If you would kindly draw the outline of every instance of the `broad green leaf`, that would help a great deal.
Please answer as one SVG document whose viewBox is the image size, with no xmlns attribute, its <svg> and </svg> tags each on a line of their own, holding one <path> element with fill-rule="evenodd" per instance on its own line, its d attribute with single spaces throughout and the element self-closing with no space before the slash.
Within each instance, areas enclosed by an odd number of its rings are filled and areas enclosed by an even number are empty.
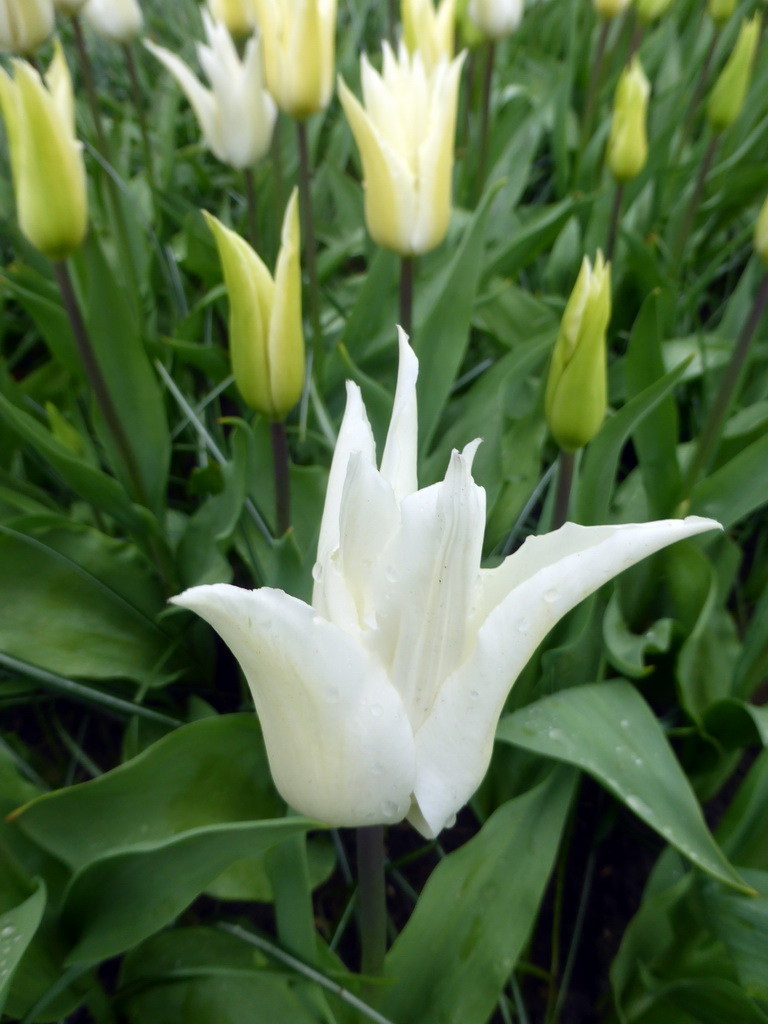
<svg viewBox="0 0 768 1024">
<path fill-rule="evenodd" d="M 556 771 L 541 785 L 499 807 L 474 838 L 442 861 L 431 875 L 410 920 L 388 954 L 382 978 L 391 984 L 381 990 L 380 1011 L 397 1024 L 485 1024 L 531 932 L 556 854 L 574 790 L 574 775 L 569 772 Z"/>
<path fill-rule="evenodd" d="M 490 209 L 496 190 L 491 188 L 487 192 L 468 225 L 428 310 L 421 310 L 421 318 L 415 324 L 414 349 L 419 359 L 419 443 L 422 451 L 428 450 L 443 408 L 462 363 L 468 346 L 472 313 L 480 277 L 486 225 Z"/>
<path fill-rule="evenodd" d="M 113 851 L 132 847 L 139 843 L 159 843 L 190 830 L 212 825 L 279 816 L 284 806 L 272 784 L 258 720 L 252 713 L 205 718 L 177 729 L 127 763 L 89 782 L 48 793 L 23 807 L 14 820 L 24 833 L 75 871 Z"/>
<path fill-rule="evenodd" d="M 489 261 L 484 268 L 483 276 L 486 281 L 494 276 L 513 277 L 524 267 L 533 261 L 541 251 L 552 245 L 568 220 L 585 205 L 587 201 L 567 198 L 551 206 L 535 207 L 535 212 L 516 225 L 510 225 L 507 244 L 493 252 Z"/>
<path fill-rule="evenodd" d="M 669 984 L 657 995 L 657 1004 L 670 1004 L 673 1011 L 671 1019 L 676 1024 L 722 1024 L 726 1021 L 742 1024 L 768 1024 L 768 1016 L 738 985 L 726 978 L 708 978 L 696 977 Z M 654 1008 L 651 1012 L 636 1019 L 639 1024 L 656 1024 L 658 1009 Z"/>
<path fill-rule="evenodd" d="M 714 737 L 729 750 L 757 744 L 768 746 L 768 706 L 754 706 L 737 699 L 726 699 L 710 705 L 704 717 L 704 726 L 708 734 Z"/>
<path fill-rule="evenodd" d="M 637 423 L 633 431 L 633 442 L 639 461 L 650 513 L 653 518 L 665 518 L 672 514 L 679 492 L 681 481 L 677 455 L 678 421 L 676 405 L 672 393 L 667 393 L 646 417 Z M 646 299 L 634 324 L 624 365 L 627 396 L 630 400 L 665 375 L 662 351 L 662 329 L 669 300 L 668 294 L 655 292 Z"/>
<path fill-rule="evenodd" d="M 587 447 L 579 474 L 575 508 L 575 520 L 583 525 L 593 525 L 607 521 L 619 457 L 627 441 L 637 427 L 671 392 L 677 383 L 682 372 L 680 367 L 649 386 L 628 402 L 617 412 L 608 418 L 595 438 Z"/>
<path fill-rule="evenodd" d="M 44 883 L 39 879 L 35 892 L 20 904 L 0 914 L 0 1014 L 1 1014 L 13 982 L 14 974 L 18 965 L 34 936 L 41 922 L 46 902 L 46 892 Z"/>
<path fill-rule="evenodd" d="M 745 449 L 694 487 L 690 500 L 690 513 L 715 518 L 727 529 L 739 522 L 768 502 L 768 491 L 765 486 L 764 473 L 768 458 L 768 433 Z"/>
<path fill-rule="evenodd" d="M 121 988 L 126 994 L 121 1002 L 128 1024 L 164 1024 L 171 1021 L 187 1024 L 237 1024 L 258 1019 L 268 1024 L 311 1024 L 318 1020 L 294 992 L 285 978 L 265 968 L 262 957 L 255 950 L 236 938 L 216 929 L 200 927 L 168 931 L 152 937 L 127 955 L 121 975 Z"/>
<path fill-rule="evenodd" d="M 575 687 L 545 698 L 502 719 L 497 731 L 497 739 L 579 767 L 591 775 L 672 845 L 707 873 L 729 885 L 747 892 L 752 892 L 728 861 L 710 834 L 691 786 L 676 759 L 657 720 L 635 689 L 624 681 Z"/>
<path fill-rule="evenodd" d="M 172 637 L 154 621 L 164 606 L 164 596 L 153 569 L 130 543 L 109 538 L 95 530 L 50 514 L 17 518 L 0 527 L 0 602 L 5 610 L 0 625 L 0 651 L 62 675 L 94 679 L 127 678 L 146 686 L 158 685 L 170 678 L 168 660 Z"/>
<path fill-rule="evenodd" d="M 717 838 L 730 860 L 737 865 L 768 872 L 768 847 L 765 828 L 765 810 L 768 805 L 768 750 L 763 750 L 756 759 L 727 809 L 717 828 Z"/>
<path fill-rule="evenodd" d="M 672 619 L 668 618 L 659 619 L 641 634 L 637 634 L 631 631 L 622 614 L 618 593 L 614 591 L 607 605 L 603 621 L 603 634 L 611 662 L 620 672 L 633 678 L 641 678 L 653 672 L 653 666 L 646 665 L 646 657 L 650 655 L 664 653 L 670 650 L 674 624 Z"/>
<path fill-rule="evenodd" d="M 143 540 L 158 532 L 157 523 L 148 511 L 132 503 L 124 489 L 118 481 L 78 458 L 35 419 L 9 401 L 7 397 L 0 392 L 0 417 L 24 440 L 30 444 L 78 496 L 117 520 L 134 536 Z"/>
<path fill-rule="evenodd" d="M 67 960 L 68 965 L 96 963 L 123 952 L 156 932 L 169 923 L 220 874 L 231 864 L 247 856 L 255 856 L 297 834 L 323 826 L 304 817 L 263 821 L 235 822 L 192 829 L 165 840 L 142 842 L 138 840 L 131 846 L 92 861 L 75 874 L 65 896 L 62 915 L 75 939 L 75 945 Z"/>
<path fill-rule="evenodd" d="M 136 480 L 120 449 L 104 423 L 101 430 L 103 443 L 110 453 L 113 467 L 133 498 L 159 515 L 165 504 L 165 494 L 170 456 L 170 441 L 162 392 L 146 352 L 137 315 L 118 279 L 107 261 L 95 232 L 91 232 L 76 258 L 83 284 L 83 312 L 94 351 L 117 415 L 131 447 L 139 476 Z"/>
<path fill-rule="evenodd" d="M 761 894 L 759 898 L 741 896 L 712 887 L 705 891 L 704 898 L 705 910 L 709 924 L 728 949 L 739 980 L 746 994 L 768 1002 L 768 872 L 751 870 L 744 873 L 746 878 Z"/>
<path fill-rule="evenodd" d="M 16 265 L 6 270 L 0 276 L 3 284 L 36 323 L 53 357 L 76 378 L 82 378 L 83 372 L 74 337 L 57 288 L 54 282 L 44 277 L 32 268 Z"/>
</svg>

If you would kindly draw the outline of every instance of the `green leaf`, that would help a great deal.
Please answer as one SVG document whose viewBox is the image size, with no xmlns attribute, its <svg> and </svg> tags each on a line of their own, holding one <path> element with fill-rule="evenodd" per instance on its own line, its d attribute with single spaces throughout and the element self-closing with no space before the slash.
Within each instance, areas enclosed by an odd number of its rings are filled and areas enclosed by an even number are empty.
<svg viewBox="0 0 768 1024">
<path fill-rule="evenodd" d="M 690 506 L 691 513 L 717 519 L 727 529 L 739 522 L 768 502 L 768 492 L 765 487 L 764 472 L 768 457 L 768 433 L 742 451 L 727 463 L 698 484 L 691 493 Z"/>
<path fill-rule="evenodd" d="M 256 1020 L 271 1024 L 316 1024 L 318 1018 L 310 1012 L 284 978 L 264 968 L 261 955 L 240 940 L 215 929 L 199 927 L 166 932 L 153 937 L 127 955 L 121 976 L 121 991 L 125 993 L 121 1002 L 128 1024 L 164 1024 L 171 1021 L 192 1024 L 240 1024 L 245 1021 Z"/>
<path fill-rule="evenodd" d="M 112 401 L 133 452 L 140 476 L 141 492 L 133 495 L 158 515 L 164 506 L 171 447 L 162 391 L 156 378 L 145 348 L 137 315 L 118 279 L 107 261 L 95 232 L 90 232 L 76 259 L 83 284 L 83 312 L 94 351 Z M 113 437 L 102 423 L 102 440 L 111 456 L 112 465 L 130 493 L 135 482 Z"/>
<path fill-rule="evenodd" d="M 229 823 L 193 829 L 163 841 L 135 842 L 133 847 L 110 853 L 90 863 L 75 874 L 65 895 L 62 916 L 75 939 L 75 945 L 67 959 L 67 964 L 92 964 L 121 953 L 153 934 L 173 920 L 228 866 L 244 857 L 257 855 L 299 833 L 323 826 L 304 818 Z"/>
<path fill-rule="evenodd" d="M 30 267 L 15 266 L 6 270 L 0 275 L 0 279 L 23 308 L 36 323 L 53 357 L 77 379 L 83 378 L 83 370 L 79 357 L 75 340 L 56 284 Z"/>
<path fill-rule="evenodd" d="M 483 826 L 478 835 L 442 861 L 430 877 L 411 918 L 387 956 L 382 979 L 392 983 L 382 991 L 379 1010 L 395 1022 L 485 1024 L 531 932 L 552 867 L 574 790 L 574 774 L 557 770 L 546 782 L 501 806 Z"/>
<path fill-rule="evenodd" d="M 545 698 L 502 719 L 497 731 L 497 739 L 579 767 L 591 775 L 672 845 L 707 873 L 729 885 L 747 892 L 752 891 L 730 864 L 710 834 L 693 791 L 668 744 L 658 721 L 635 689 L 624 681 L 575 687 Z"/>
<path fill-rule="evenodd" d="M 531 263 L 539 253 L 553 244 L 562 229 L 571 217 L 587 204 L 588 200 L 577 200 L 568 198 L 551 206 L 535 207 L 535 212 L 526 218 L 521 224 L 509 226 L 508 236 L 509 241 L 493 253 L 484 270 L 483 279 L 487 280 L 494 276 L 513 277 L 524 267 Z"/>
<path fill-rule="evenodd" d="M 39 879 L 35 892 L 21 903 L 0 915 L 0 1016 L 7 999 L 16 969 L 33 938 L 41 922 L 46 902 L 46 890 L 43 882 Z"/>
<path fill-rule="evenodd" d="M 768 805 L 768 750 L 764 750 L 755 761 L 726 811 L 717 829 L 717 837 L 722 847 L 733 863 L 748 868 L 768 871 L 768 845 L 765 840 L 765 810 Z"/>
<path fill-rule="evenodd" d="M 31 445 L 63 480 L 76 495 L 112 517 L 120 523 L 134 536 L 143 540 L 158 533 L 157 522 L 147 510 L 133 504 L 120 483 L 76 456 L 34 418 L 14 405 L 6 396 L 0 393 L 0 416 L 20 437 Z"/>
<path fill-rule="evenodd" d="M 439 288 L 435 290 L 430 307 L 426 313 L 422 310 L 414 332 L 414 349 L 419 359 L 419 438 L 421 450 L 427 452 L 446 401 L 464 358 L 469 340 L 471 318 L 480 277 L 486 225 L 496 189 L 490 188 L 467 225 L 461 241 L 449 265 Z"/>
<path fill-rule="evenodd" d="M 678 422 L 677 411 L 673 395 L 668 392 L 635 427 L 632 434 L 633 442 L 639 461 L 650 514 L 654 518 L 665 518 L 672 514 L 681 487 L 681 477 L 677 457 Z M 658 291 L 651 294 L 643 304 L 633 327 L 624 367 L 628 399 L 634 397 L 663 377 L 665 372 L 662 351 L 662 331 L 669 304 L 669 295 Z"/>
<path fill-rule="evenodd" d="M 62 675 L 93 679 L 128 678 L 147 686 L 160 685 L 171 677 L 166 664 L 172 639 L 154 620 L 164 606 L 164 594 L 152 568 L 131 544 L 109 538 L 91 528 L 49 514 L 20 517 L 0 527 L 0 602 L 5 610 L 0 625 L 0 651 Z"/>
<path fill-rule="evenodd" d="M 603 634 L 611 662 L 620 672 L 633 678 L 641 678 L 653 672 L 653 666 L 645 665 L 647 655 L 669 652 L 674 624 L 671 618 L 659 619 L 640 635 L 632 632 L 623 617 L 618 592 L 614 591 L 607 605 L 603 621 Z"/>
<path fill-rule="evenodd" d="M 113 851 L 132 847 L 137 843 L 158 843 L 190 830 L 212 825 L 279 816 L 284 806 L 272 784 L 258 720 L 252 713 L 205 718 L 177 729 L 127 763 L 91 781 L 43 795 L 22 808 L 14 820 L 24 833 L 75 871 Z"/>
<path fill-rule="evenodd" d="M 741 896 L 712 887 L 705 892 L 704 901 L 708 922 L 727 948 L 744 992 L 749 996 L 768 1001 L 768 897 L 768 872 L 751 870 L 745 872 L 745 877 L 761 894 L 759 898 Z"/>
<path fill-rule="evenodd" d="M 588 445 L 580 468 L 575 506 L 576 512 L 575 520 L 583 525 L 591 525 L 607 522 L 614 481 L 620 456 L 626 442 L 639 425 L 671 392 L 684 370 L 680 367 L 649 386 L 628 402 L 617 412 L 608 418 L 594 440 Z"/>
</svg>

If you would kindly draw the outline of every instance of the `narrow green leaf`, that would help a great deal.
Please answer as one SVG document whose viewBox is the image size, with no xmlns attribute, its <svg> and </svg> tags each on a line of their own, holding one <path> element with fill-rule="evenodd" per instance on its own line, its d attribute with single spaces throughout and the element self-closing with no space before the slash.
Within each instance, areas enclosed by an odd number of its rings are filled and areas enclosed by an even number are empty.
<svg viewBox="0 0 768 1024">
<path fill-rule="evenodd" d="M 727 463 L 698 484 L 693 490 L 690 501 L 690 513 L 715 518 L 727 529 L 768 503 L 768 490 L 765 486 L 765 467 L 768 462 L 768 433 L 742 451 Z"/>
<path fill-rule="evenodd" d="M 746 892 L 752 891 L 730 864 L 710 834 L 691 786 L 669 746 L 659 723 L 645 702 L 631 685 L 623 681 L 575 687 L 545 698 L 502 719 L 497 731 L 497 739 L 579 767 L 594 777 L 637 815 L 704 871 L 728 885 Z"/>
</svg>

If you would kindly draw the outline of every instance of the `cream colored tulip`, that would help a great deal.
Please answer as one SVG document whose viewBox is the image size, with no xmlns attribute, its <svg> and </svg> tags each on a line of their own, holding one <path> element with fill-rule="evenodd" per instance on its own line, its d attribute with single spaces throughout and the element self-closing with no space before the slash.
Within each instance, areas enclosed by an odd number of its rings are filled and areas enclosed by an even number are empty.
<svg viewBox="0 0 768 1024">
<path fill-rule="evenodd" d="M 256 22 L 255 6 L 253 0 L 207 0 L 208 11 L 215 21 L 222 22 L 233 37 L 243 37 L 249 35 L 254 29 Z"/>
<path fill-rule="evenodd" d="M 274 102 L 265 88 L 259 39 L 255 36 L 248 40 L 242 61 L 225 25 L 215 21 L 204 11 L 203 20 L 208 45 L 197 44 L 198 57 L 211 85 L 210 89 L 205 87 L 185 63 L 173 53 L 146 40 L 146 48 L 161 61 L 174 76 L 193 107 L 207 144 L 217 158 L 237 169 L 246 169 L 263 157 L 269 148 L 277 112 Z"/>
<path fill-rule="evenodd" d="M 98 34 L 116 43 L 127 44 L 137 37 L 143 26 L 143 16 L 138 0 L 89 0 L 83 12 L 86 18 Z"/>
<path fill-rule="evenodd" d="M 361 74 L 364 105 L 359 102 L 343 81 L 338 82 L 340 99 L 359 149 L 363 168 L 366 220 L 370 234 L 377 243 L 404 256 L 418 255 L 434 248 L 445 238 L 450 221 L 454 141 L 460 74 L 464 53 L 449 63 L 444 57 L 428 71 L 418 51 L 411 57 L 402 44 L 397 58 L 385 42 L 382 74 L 375 71 L 365 55 L 361 58 Z"/>
<path fill-rule="evenodd" d="M 0 0 L 0 50 L 26 55 L 32 54 L 48 37 L 53 31 L 55 18 L 52 0 Z"/>
<path fill-rule="evenodd" d="M 279 108 L 288 115 L 300 121 L 325 108 L 330 101 L 333 89 L 337 0 L 254 0 L 259 28 L 262 31 L 267 85 Z"/>
<path fill-rule="evenodd" d="M 441 0 L 436 9 L 432 0 L 401 0 L 401 17 L 403 28 L 403 40 L 411 56 L 418 50 L 426 67 L 432 69 L 442 56 L 450 60 L 454 54 L 454 39 L 456 20 L 456 0 Z"/>
<path fill-rule="evenodd" d="M 83 8 L 88 0 L 53 0 L 54 5 L 57 10 L 64 14 L 71 15 L 77 15 Z"/>
<path fill-rule="evenodd" d="M 22 231 L 31 244 L 52 260 L 62 260 L 80 245 L 88 228 L 86 178 L 80 142 L 75 137 L 74 101 L 70 74 L 60 45 L 57 40 L 54 57 L 44 83 L 37 71 L 24 61 L 13 61 L 13 78 L 0 68 L 0 102 L 7 132 L 19 222 Z"/>
</svg>

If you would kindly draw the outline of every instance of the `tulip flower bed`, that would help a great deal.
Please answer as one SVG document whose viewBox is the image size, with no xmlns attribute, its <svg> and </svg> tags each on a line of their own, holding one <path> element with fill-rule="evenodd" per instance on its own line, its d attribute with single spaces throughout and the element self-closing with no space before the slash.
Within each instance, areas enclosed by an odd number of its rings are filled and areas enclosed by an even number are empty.
<svg viewBox="0 0 768 1024">
<path fill-rule="evenodd" d="M 758 1024 L 768 1022 L 768 316 L 768 60 L 755 0 L 401 0 L 0 0 L 2 159 L 0 222 L 0 1019 L 28 1024 L 359 1024 Z"/>
</svg>

